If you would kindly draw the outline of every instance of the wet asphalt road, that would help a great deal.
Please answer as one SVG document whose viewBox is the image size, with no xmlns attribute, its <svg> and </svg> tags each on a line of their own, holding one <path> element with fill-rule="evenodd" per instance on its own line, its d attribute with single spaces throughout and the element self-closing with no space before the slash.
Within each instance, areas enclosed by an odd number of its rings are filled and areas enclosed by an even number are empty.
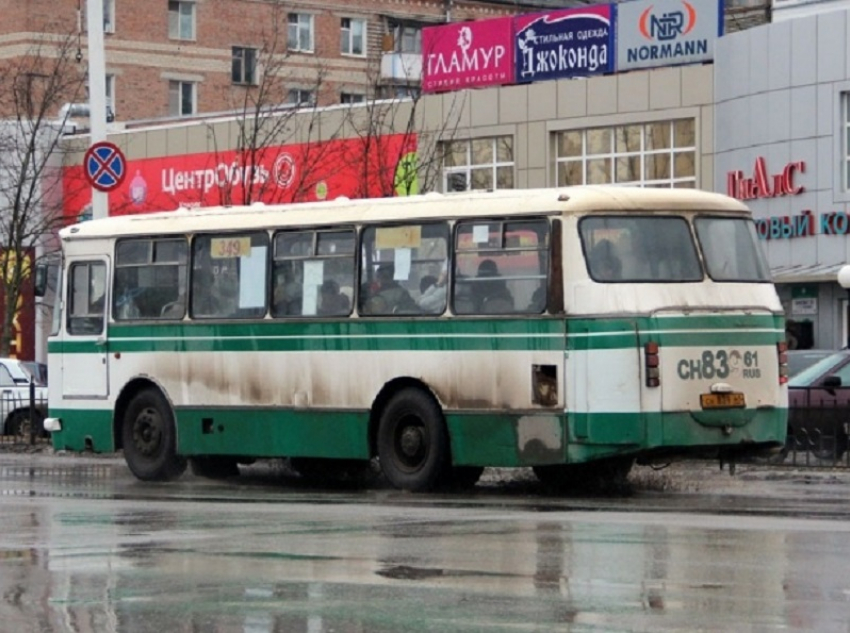
<svg viewBox="0 0 850 633">
<path fill-rule="evenodd" d="M 138 483 L 118 459 L 39 455 L 0 455 L 0 632 L 55 631 L 204 632 L 587 631 L 850 631 L 850 473 L 843 471 L 798 471 L 740 467 L 734 478 L 712 466 L 679 467 L 661 476 L 643 468 L 634 473 L 632 489 L 613 497 L 553 497 L 530 479 L 489 477 L 470 494 L 412 495 L 376 486 L 366 490 L 315 489 L 266 468 L 249 469 L 249 475 L 219 483 L 187 475 L 173 484 Z"/>
</svg>

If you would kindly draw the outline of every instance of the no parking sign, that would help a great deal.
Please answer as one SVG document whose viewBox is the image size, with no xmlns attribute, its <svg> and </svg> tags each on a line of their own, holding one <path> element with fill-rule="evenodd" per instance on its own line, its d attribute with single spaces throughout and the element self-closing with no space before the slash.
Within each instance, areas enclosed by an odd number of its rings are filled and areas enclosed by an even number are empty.
<svg viewBox="0 0 850 633">
<path fill-rule="evenodd" d="M 112 143 L 104 141 L 93 144 L 86 152 L 84 158 L 84 166 L 86 178 L 93 188 L 103 192 L 109 192 L 121 185 L 127 175 L 126 160 L 120 149 Z"/>
</svg>

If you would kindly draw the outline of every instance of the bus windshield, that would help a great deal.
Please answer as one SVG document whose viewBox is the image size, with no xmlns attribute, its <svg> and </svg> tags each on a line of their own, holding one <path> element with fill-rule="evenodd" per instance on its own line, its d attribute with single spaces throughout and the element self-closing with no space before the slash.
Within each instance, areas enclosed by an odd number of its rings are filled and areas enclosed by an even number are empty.
<svg viewBox="0 0 850 633">
<path fill-rule="evenodd" d="M 693 239 L 687 222 L 683 217 L 663 216 L 647 216 L 641 217 L 617 215 L 585 217 L 580 223 L 580 232 L 589 274 L 593 280 L 605 282 L 688 282 L 701 281 L 703 276 Z"/>
<path fill-rule="evenodd" d="M 771 278 L 768 266 L 758 245 L 754 226 L 752 222 L 741 218 L 721 217 L 701 217 L 696 219 L 695 226 L 697 235 L 703 254 L 709 276 L 715 281 L 736 282 L 770 282 Z"/>
</svg>

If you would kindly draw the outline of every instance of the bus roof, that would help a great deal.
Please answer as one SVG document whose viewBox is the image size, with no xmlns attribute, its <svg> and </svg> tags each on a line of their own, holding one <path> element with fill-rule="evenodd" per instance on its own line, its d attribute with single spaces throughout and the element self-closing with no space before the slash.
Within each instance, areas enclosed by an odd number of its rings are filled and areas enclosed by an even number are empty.
<svg viewBox="0 0 850 633">
<path fill-rule="evenodd" d="M 550 214 L 581 214 L 593 211 L 618 212 L 657 210 L 670 212 L 683 210 L 710 211 L 749 215 L 748 207 L 738 201 L 724 195 L 698 190 L 625 187 L 600 185 L 556 188 L 503 190 L 492 192 L 432 193 L 401 198 L 355 199 L 342 198 L 331 201 L 282 204 L 256 204 L 244 206 L 213 207 L 117 216 L 83 222 L 62 229 L 59 236 L 64 240 L 147 234 L 180 234 L 197 231 L 221 231 L 284 227 L 304 227 L 337 226 L 346 222 L 385 222 L 447 218 L 516 216 Z"/>
</svg>

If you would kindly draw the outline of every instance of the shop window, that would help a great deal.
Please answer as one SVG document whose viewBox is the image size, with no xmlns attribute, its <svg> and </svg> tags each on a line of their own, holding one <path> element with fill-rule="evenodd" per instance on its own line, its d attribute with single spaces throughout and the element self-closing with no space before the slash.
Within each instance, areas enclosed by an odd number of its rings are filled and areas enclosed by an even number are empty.
<svg viewBox="0 0 850 633">
<path fill-rule="evenodd" d="M 514 189 L 514 169 L 513 138 L 509 136 L 493 137 L 441 143 L 443 191 L 452 191 Z"/>
<path fill-rule="evenodd" d="M 556 165 L 556 181 L 559 186 L 587 184 L 616 184 L 652 187 L 696 187 L 696 128 L 694 119 L 677 120 L 557 132 L 555 137 Z"/>
</svg>

